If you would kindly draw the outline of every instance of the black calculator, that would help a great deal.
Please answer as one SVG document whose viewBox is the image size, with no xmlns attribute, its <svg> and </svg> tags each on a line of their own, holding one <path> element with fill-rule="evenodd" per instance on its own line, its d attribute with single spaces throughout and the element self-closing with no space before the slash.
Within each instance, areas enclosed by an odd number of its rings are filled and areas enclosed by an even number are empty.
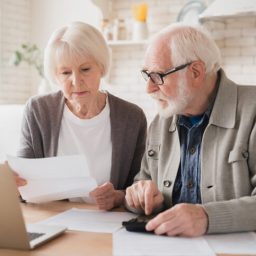
<svg viewBox="0 0 256 256">
<path fill-rule="evenodd" d="M 122 224 L 126 229 L 127 231 L 140 232 L 150 232 L 146 230 L 145 227 L 148 221 L 154 217 L 155 216 L 149 215 L 150 216 L 142 215 L 135 218 L 133 218 L 128 221 L 126 221 L 122 222 Z"/>
</svg>

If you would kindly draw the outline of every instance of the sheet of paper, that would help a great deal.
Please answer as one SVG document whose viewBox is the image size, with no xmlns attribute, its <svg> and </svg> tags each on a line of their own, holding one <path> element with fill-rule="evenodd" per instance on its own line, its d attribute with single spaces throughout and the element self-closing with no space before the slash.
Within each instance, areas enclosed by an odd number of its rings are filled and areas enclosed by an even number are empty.
<svg viewBox="0 0 256 256">
<path fill-rule="evenodd" d="M 206 240 L 211 247 L 216 253 L 237 254 L 244 254 L 242 255 L 252 254 L 256 255 L 256 236 L 254 232 L 245 232 L 243 233 L 219 234 L 220 235 L 210 235 L 204 236 Z"/>
<path fill-rule="evenodd" d="M 77 155 L 73 156 L 66 156 L 46 158 L 29 159 L 25 158 L 20 158 L 12 156 L 7 156 L 8 163 L 13 170 L 19 174 L 19 176 L 27 180 L 27 185 L 19 188 L 20 193 L 23 198 L 24 199 L 29 202 L 37 203 L 76 197 L 87 197 L 90 191 L 94 189 L 97 185 L 96 180 L 92 177 L 90 175 L 85 157 L 81 155 Z"/>
<path fill-rule="evenodd" d="M 158 236 L 153 234 L 147 233 L 139 233 L 126 231 L 125 229 L 121 229 L 117 232 L 113 234 L 113 255 L 116 256 L 156 256 L 154 255 L 163 256 L 175 256 L 179 255 L 186 256 L 215 256 L 215 254 L 203 237 L 193 238 L 172 237 L 162 236 Z"/>
<path fill-rule="evenodd" d="M 116 212 L 108 211 L 92 210 L 78 209 L 74 208 L 54 216 L 40 223 L 52 225 L 56 225 L 67 226 L 69 230 L 83 231 L 96 232 L 108 233 L 112 233 L 116 231 L 122 227 L 122 221 L 126 221 L 132 218 L 136 217 L 136 215 L 128 212 Z"/>
</svg>

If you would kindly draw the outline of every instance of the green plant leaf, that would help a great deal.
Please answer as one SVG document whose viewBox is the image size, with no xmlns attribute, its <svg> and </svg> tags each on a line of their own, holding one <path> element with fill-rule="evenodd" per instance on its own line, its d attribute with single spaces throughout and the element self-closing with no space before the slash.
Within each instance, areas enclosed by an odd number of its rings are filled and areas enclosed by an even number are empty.
<svg viewBox="0 0 256 256">
<path fill-rule="evenodd" d="M 21 46 L 21 50 L 16 50 L 13 55 L 12 58 L 12 64 L 16 66 L 20 65 L 23 62 L 27 63 L 28 65 L 32 66 L 37 70 L 38 74 L 42 77 L 44 77 L 43 70 L 43 58 L 41 50 L 40 50 L 36 44 L 24 43 Z"/>
</svg>

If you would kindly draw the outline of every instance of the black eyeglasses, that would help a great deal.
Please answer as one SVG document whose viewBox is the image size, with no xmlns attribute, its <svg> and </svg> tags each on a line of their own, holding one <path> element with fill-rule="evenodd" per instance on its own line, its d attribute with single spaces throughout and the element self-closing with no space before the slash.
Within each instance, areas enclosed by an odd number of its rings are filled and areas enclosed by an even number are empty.
<svg viewBox="0 0 256 256">
<path fill-rule="evenodd" d="M 150 78 L 152 82 L 157 85 L 163 85 L 164 83 L 164 82 L 163 78 L 168 75 L 175 72 L 183 69 L 191 64 L 193 62 L 189 62 L 189 63 L 184 64 L 173 68 L 164 73 L 152 72 L 149 73 L 147 70 L 142 70 L 141 73 L 146 82 L 147 81 L 148 81 Z"/>
</svg>

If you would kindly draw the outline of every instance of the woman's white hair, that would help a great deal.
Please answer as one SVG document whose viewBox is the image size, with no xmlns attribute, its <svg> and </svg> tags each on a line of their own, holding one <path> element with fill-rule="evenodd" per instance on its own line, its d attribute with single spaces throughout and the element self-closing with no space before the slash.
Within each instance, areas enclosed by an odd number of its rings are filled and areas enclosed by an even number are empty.
<svg viewBox="0 0 256 256">
<path fill-rule="evenodd" d="M 108 73 L 110 67 L 111 57 L 110 50 L 105 40 L 100 32 L 94 27 L 88 24 L 81 22 L 73 22 L 69 25 L 61 28 L 55 31 L 51 36 L 48 42 L 44 52 L 44 73 L 48 80 L 52 83 L 57 84 L 56 77 L 56 69 L 59 62 L 65 60 L 71 61 L 75 61 L 83 57 L 90 57 L 94 59 L 101 69 L 102 73 L 102 77 Z"/>
<path fill-rule="evenodd" d="M 221 56 L 220 51 L 214 40 L 211 37 L 208 31 L 199 25 L 195 26 L 186 25 L 181 23 L 174 23 L 165 28 L 158 33 L 152 40 L 160 40 L 168 45 L 170 49 L 171 53 L 171 61 L 174 66 L 176 66 L 191 62 L 191 61 L 200 60 L 205 64 L 206 74 L 217 72 L 220 68 L 221 62 Z"/>
</svg>

